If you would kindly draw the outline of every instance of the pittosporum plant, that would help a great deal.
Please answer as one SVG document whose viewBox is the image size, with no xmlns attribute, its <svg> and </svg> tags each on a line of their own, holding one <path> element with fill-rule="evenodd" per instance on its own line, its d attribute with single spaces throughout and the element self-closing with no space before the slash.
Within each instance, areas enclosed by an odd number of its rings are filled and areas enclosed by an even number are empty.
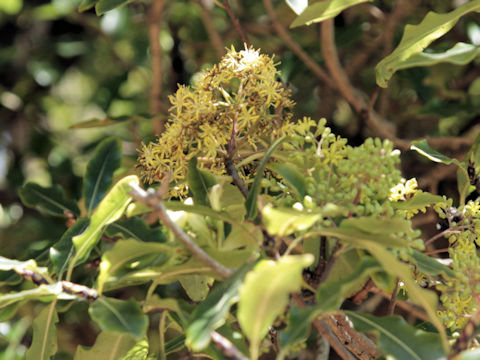
<svg viewBox="0 0 480 360">
<path fill-rule="evenodd" d="M 434 151 L 425 140 L 414 142 L 412 148 L 436 162 L 458 166 L 459 201 L 420 190 L 415 178 L 404 179 L 399 168 L 401 153 L 389 139 L 369 138 L 360 146 L 350 146 L 345 138 L 333 134 L 325 119 L 294 119 L 291 92 L 279 80 L 274 58 L 246 45 L 241 51 L 231 47 L 218 64 L 200 74 L 191 86 L 181 86 L 170 98 L 171 106 L 163 134 L 140 147 L 136 175 L 118 176 L 122 155 L 119 139 L 105 138 L 97 147 L 86 168 L 81 199 L 67 199 L 59 186 L 47 188 L 28 182 L 19 192 L 24 204 L 50 215 L 67 218 L 68 229 L 48 251 L 48 257 L 18 260 L 0 257 L 0 267 L 4 291 L 0 298 L 0 320 L 12 319 L 26 302 L 34 301 L 44 303 L 33 324 L 33 341 L 26 355 L 28 359 L 49 359 L 57 353 L 57 326 L 72 312 L 87 313 L 99 331 L 93 348 L 78 347 L 73 359 L 153 359 L 205 357 L 215 359 L 299 358 L 312 351 L 322 359 L 334 353 L 344 359 L 375 359 L 383 356 L 399 359 L 439 359 L 454 356 L 469 348 L 480 318 L 480 259 L 476 249 L 480 233 L 479 173 L 480 161 L 480 136 L 462 162 Z M 384 85 L 397 69 L 408 66 L 409 56 L 422 57 L 421 49 L 413 53 L 411 30 L 425 48 L 434 39 L 409 28 L 393 56 L 378 65 L 379 85 Z M 439 233 L 425 242 L 411 219 L 430 208 L 439 215 Z M 388 316 L 369 313 L 368 292 L 382 293 L 390 299 Z M 438 259 L 425 252 L 427 245 L 443 235 L 449 240 L 448 259 Z M 314 4 L 298 17 L 296 25 L 317 21 L 324 9 L 317 9 L 313 18 L 306 16 L 328 1 Z M 424 322 L 407 322 L 400 316 L 391 314 L 398 303 Z M 475 1 L 465 4 L 463 12 L 473 11 Z M 452 22 L 461 15 L 459 11 L 447 17 Z"/>
</svg>

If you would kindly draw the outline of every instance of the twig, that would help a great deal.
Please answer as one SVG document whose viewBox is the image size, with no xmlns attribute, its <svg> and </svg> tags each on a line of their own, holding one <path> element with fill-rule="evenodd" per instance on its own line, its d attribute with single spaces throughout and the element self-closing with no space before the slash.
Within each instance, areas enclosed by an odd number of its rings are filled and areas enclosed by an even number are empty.
<svg viewBox="0 0 480 360">
<path fill-rule="evenodd" d="M 457 234 L 462 232 L 460 231 L 451 230 L 449 228 L 435 235 L 429 239 L 424 242 L 425 247 L 426 246 L 438 239 L 448 234 Z"/>
<path fill-rule="evenodd" d="M 222 39 L 219 33 L 215 27 L 212 18 L 211 10 L 207 8 L 202 0 L 194 0 L 195 4 L 196 2 L 200 8 L 200 13 L 202 20 L 204 26 L 206 30 L 213 48 L 214 48 L 218 58 L 222 57 L 224 53 L 224 48 Z"/>
<path fill-rule="evenodd" d="M 311 70 L 314 75 L 321 81 L 331 88 L 336 89 L 335 83 L 328 75 L 306 52 L 293 40 L 288 31 L 280 22 L 276 14 L 271 0 L 263 0 L 264 5 L 269 16 L 272 22 L 274 28 L 277 33 L 294 54 L 302 60 L 307 68 Z"/>
<path fill-rule="evenodd" d="M 216 261 L 212 258 L 202 249 L 179 227 L 171 220 L 163 203 L 162 198 L 163 198 L 162 187 L 156 192 L 148 192 L 144 190 L 133 181 L 130 185 L 132 189 L 130 194 L 132 198 L 150 207 L 157 215 L 160 220 L 182 243 L 193 255 L 219 275 L 224 278 L 230 277 L 234 272 L 234 270 L 227 268 Z M 163 181 L 162 186 L 169 182 Z"/>
<path fill-rule="evenodd" d="M 417 318 L 426 321 L 430 321 L 429 317 L 420 310 L 414 306 L 404 301 L 399 301 L 397 300 L 396 306 L 400 307 L 401 308 Z M 380 289 L 378 288 L 372 288 L 371 291 L 378 294 L 382 295 L 383 297 L 387 299 L 391 299 L 391 295 L 386 293 Z"/>
<path fill-rule="evenodd" d="M 226 338 L 221 335 L 217 332 L 213 331 L 210 335 L 212 342 L 220 349 L 223 354 L 227 359 L 236 360 L 248 360 L 248 358 L 243 354 Z"/>
<path fill-rule="evenodd" d="M 336 260 L 340 254 L 340 250 L 341 250 L 343 246 L 340 241 L 337 240 L 337 242 L 334 247 L 329 258 L 325 265 L 319 281 L 320 284 L 324 282 L 327 278 Z"/>
<path fill-rule="evenodd" d="M 159 41 L 159 37 L 160 27 L 159 23 L 164 9 L 164 0 L 152 0 L 148 13 L 150 51 L 151 57 L 152 79 L 150 94 L 150 110 L 151 114 L 158 114 L 162 109 L 161 99 L 163 78 L 162 67 L 162 54 Z M 153 120 L 154 134 L 159 135 L 164 131 L 165 125 L 163 119 L 160 117 L 154 117 Z"/>
<path fill-rule="evenodd" d="M 250 43 L 246 34 L 242 28 L 240 23 L 233 12 L 228 1 L 229 0 L 222 0 L 224 7 L 232 22 L 243 43 L 248 47 L 250 46 Z"/>
<path fill-rule="evenodd" d="M 388 315 L 393 315 L 394 313 L 395 308 L 398 294 L 399 282 L 399 281 L 397 278 L 394 289 L 391 296 L 390 301 L 388 305 L 387 312 Z"/>
</svg>

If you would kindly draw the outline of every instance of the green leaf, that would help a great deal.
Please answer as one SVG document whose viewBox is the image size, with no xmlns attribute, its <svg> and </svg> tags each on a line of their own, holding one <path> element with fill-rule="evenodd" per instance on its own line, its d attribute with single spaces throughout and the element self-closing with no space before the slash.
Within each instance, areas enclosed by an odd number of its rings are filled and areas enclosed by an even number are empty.
<svg viewBox="0 0 480 360">
<path fill-rule="evenodd" d="M 193 157 L 189 162 L 188 170 L 187 175 L 187 181 L 189 189 L 192 191 L 193 195 L 194 203 L 200 205 L 209 206 L 208 195 L 209 189 L 214 185 L 218 183 L 214 175 L 204 170 L 197 168 L 197 158 Z"/>
<path fill-rule="evenodd" d="M 56 273 L 58 278 L 61 279 L 68 266 L 70 262 L 73 258 L 75 253 L 75 248 L 72 241 L 73 237 L 77 236 L 83 233 L 87 228 L 89 224 L 88 219 L 79 219 L 76 223 L 63 234 L 61 238 L 54 246 L 50 248 L 49 255 L 54 267 Z"/>
<path fill-rule="evenodd" d="M 109 11 L 132 2 L 135 0 L 99 0 L 96 5 L 95 7 L 97 15 L 101 15 L 108 11 Z"/>
<path fill-rule="evenodd" d="M 369 331 L 374 331 L 378 336 L 378 342 L 379 348 L 385 355 L 389 355 L 396 359 L 427 360 L 436 360 L 446 358 L 445 353 L 442 348 L 442 344 L 440 336 L 436 333 L 429 333 L 415 328 L 407 324 L 404 319 L 399 316 L 376 317 L 372 315 L 350 311 L 346 311 L 348 318 L 353 322 L 355 329 L 362 332 Z"/>
<path fill-rule="evenodd" d="M 109 332 L 103 331 L 98 335 L 93 347 L 89 348 L 79 346 L 75 354 L 74 360 L 91 360 L 95 359 L 110 360 L 116 360 L 127 354 L 130 349 L 136 345 L 136 338 L 132 335 L 127 333 Z"/>
<path fill-rule="evenodd" d="M 444 202 L 446 200 L 441 196 L 437 195 L 433 195 L 427 192 L 419 191 L 414 196 L 409 199 L 405 201 L 397 201 L 391 203 L 394 208 L 401 210 L 413 210 L 420 209 L 424 208 L 433 204 L 440 203 Z"/>
<path fill-rule="evenodd" d="M 398 69 L 403 64 L 411 57 L 420 53 L 431 43 L 452 29 L 459 19 L 466 14 L 473 11 L 479 11 L 480 7 L 480 0 L 474 0 L 468 2 L 448 13 L 440 14 L 429 12 L 419 25 L 406 25 L 403 36 L 399 44 L 392 53 L 382 60 L 376 67 L 376 72 L 377 84 L 382 87 L 387 87 L 388 81 Z"/>
<path fill-rule="evenodd" d="M 328 0 L 320 2 L 314 3 L 306 8 L 293 22 L 289 27 L 292 28 L 304 25 L 308 25 L 326 20 L 332 18 L 336 16 L 344 10 L 349 7 L 359 4 L 374 1 L 372 0 Z"/>
<path fill-rule="evenodd" d="M 444 163 L 442 164 L 449 165 L 454 163 L 461 167 L 460 162 L 456 159 L 450 158 L 440 153 L 434 149 L 430 147 L 427 141 L 424 139 L 420 141 L 413 141 L 411 147 L 412 150 L 415 150 L 426 157 L 435 162 Z"/>
<path fill-rule="evenodd" d="M 318 306 L 316 307 L 323 312 L 328 312 L 337 310 L 344 300 L 346 298 L 352 295 L 361 288 L 372 274 L 382 270 L 381 266 L 376 260 L 369 256 L 365 256 L 360 261 L 353 272 L 342 278 L 325 282 L 320 285 L 317 291 L 316 297 Z"/>
<path fill-rule="evenodd" d="M 414 302 L 422 306 L 429 317 L 431 322 L 437 329 L 441 337 L 445 352 L 448 352 L 449 347 L 444 327 L 442 322 L 437 315 L 437 309 L 438 299 L 434 292 L 419 287 L 412 275 L 412 271 L 408 265 L 400 262 L 393 254 L 383 247 L 373 243 L 366 243 L 365 246 L 383 267 L 384 271 L 393 276 L 402 280 L 410 298 Z"/>
<path fill-rule="evenodd" d="M 260 192 L 261 186 L 261 182 L 263 178 L 265 168 L 270 157 L 273 153 L 278 147 L 280 144 L 288 138 L 283 137 L 278 139 L 273 143 L 265 154 L 260 163 L 257 169 L 257 173 L 255 177 L 254 182 L 248 194 L 245 204 L 247 211 L 247 216 L 246 218 L 250 220 L 255 218 L 257 215 L 257 198 Z"/>
<path fill-rule="evenodd" d="M 238 308 L 238 320 L 243 331 L 250 341 L 250 353 L 251 359 L 258 359 L 259 346 L 263 337 L 267 334 L 269 326 L 271 325 L 277 316 L 283 312 L 288 303 L 289 293 L 297 291 L 300 289 L 302 282 L 302 269 L 313 263 L 314 257 L 310 254 L 305 254 L 296 256 L 284 256 L 277 261 L 267 260 L 263 260 L 258 263 L 253 270 L 248 273 L 242 286 L 239 291 L 240 297 Z"/>
<path fill-rule="evenodd" d="M 473 186 L 471 186 L 469 177 L 467 172 L 464 167 L 459 167 L 457 170 L 457 184 L 459 195 L 459 204 L 464 206 L 467 196 L 471 193 Z"/>
<path fill-rule="evenodd" d="M 304 198 L 307 192 L 306 190 L 307 184 L 305 177 L 299 172 L 296 166 L 290 163 L 275 163 L 270 166 L 271 169 L 281 175 L 287 184 L 291 186 L 296 192 L 300 199 Z"/>
<path fill-rule="evenodd" d="M 441 275 L 445 275 L 452 278 L 455 278 L 455 273 L 448 267 L 442 264 L 434 258 L 433 258 L 415 250 L 409 255 L 412 261 L 418 268 L 422 272 L 429 275 L 434 276 Z"/>
<path fill-rule="evenodd" d="M 357 229 L 365 233 L 376 234 L 388 234 L 398 232 L 408 232 L 411 228 L 411 221 L 400 217 L 380 218 L 369 216 L 365 216 L 363 217 L 359 217 L 346 219 L 341 222 L 340 228 L 352 228 Z"/>
<path fill-rule="evenodd" d="M 0 295 L 0 310 L 15 303 L 22 302 L 22 303 L 30 300 L 53 301 L 56 297 L 62 293 L 61 285 L 57 283 L 58 284 L 46 285 L 42 285 L 36 288 L 30 290 L 18 291 L 5 294 Z"/>
<path fill-rule="evenodd" d="M 166 238 L 160 227 L 155 228 L 151 228 L 147 225 L 145 221 L 138 217 L 135 217 L 124 220 L 119 220 L 107 226 L 105 230 L 105 234 L 110 237 L 115 237 L 120 236 L 124 239 L 132 238 L 138 241 L 149 242 L 158 242 L 162 243 L 166 242 Z"/>
<path fill-rule="evenodd" d="M 99 0 L 82 0 L 78 7 L 78 10 L 81 12 L 85 11 L 89 9 L 95 5 L 95 3 Z"/>
<path fill-rule="evenodd" d="M 194 274 L 192 275 L 188 275 L 182 276 L 179 281 L 181 285 L 187 294 L 187 295 L 192 301 L 197 302 L 203 301 L 206 298 L 215 278 L 203 275 Z"/>
<path fill-rule="evenodd" d="M 400 59 L 396 66 L 395 71 L 412 67 L 431 66 L 441 63 L 448 63 L 456 65 L 464 65 L 470 62 L 478 56 L 480 55 L 480 47 L 470 44 L 459 42 L 450 49 L 442 53 L 433 53 L 421 52 L 413 55 L 402 61 Z"/>
<path fill-rule="evenodd" d="M 123 360 L 139 360 L 156 359 L 156 357 L 148 357 L 149 349 L 149 343 L 145 340 L 141 340 L 133 347 L 131 348 L 125 356 L 120 359 Z"/>
<path fill-rule="evenodd" d="M 57 185 L 49 188 L 45 188 L 35 183 L 28 183 L 19 190 L 19 195 L 22 202 L 25 206 L 32 208 L 36 208 L 49 214 L 55 216 L 65 216 L 65 211 L 76 215 L 80 215 L 80 211 L 76 203 L 71 200 L 67 200 L 61 187 Z"/>
<path fill-rule="evenodd" d="M 383 246 L 391 246 L 404 247 L 406 246 L 405 242 L 398 238 L 393 234 L 376 234 L 366 233 L 360 230 L 355 228 L 346 227 L 339 227 L 337 228 L 316 229 L 312 234 L 323 236 L 330 236 L 335 237 L 353 245 L 361 248 L 365 248 L 367 244 L 373 243 L 374 244 L 379 244 Z"/>
<path fill-rule="evenodd" d="M 270 203 L 262 209 L 262 220 L 268 232 L 272 235 L 276 235 L 283 236 L 291 234 L 297 231 L 306 230 L 315 224 L 321 218 L 321 214 L 316 214 L 308 213 L 292 209 L 274 208 Z"/>
<path fill-rule="evenodd" d="M 131 190 L 130 183 L 134 182 L 138 184 L 139 181 L 137 177 L 132 175 L 124 178 L 117 182 L 109 192 L 102 200 L 94 213 L 91 217 L 89 226 L 82 234 L 75 236 L 72 240 L 75 246 L 76 252 L 69 266 L 66 280 L 70 280 L 73 268 L 78 264 L 86 260 L 91 250 L 99 240 L 105 226 L 115 221 L 120 218 L 131 199 L 129 193 Z"/>
<path fill-rule="evenodd" d="M 159 243 L 150 243 L 140 242 L 136 240 L 131 239 L 127 240 L 120 240 L 116 242 L 112 249 L 104 253 L 99 267 L 100 271 L 97 280 L 97 291 L 101 294 L 105 284 L 111 276 L 119 279 L 130 271 L 134 271 L 149 266 L 162 266 L 169 260 L 173 253 L 174 249 L 167 245 Z"/>
<path fill-rule="evenodd" d="M 279 333 L 278 337 L 280 346 L 280 352 L 277 359 L 283 359 L 290 348 L 301 341 L 305 341 L 308 336 L 311 325 L 311 323 L 320 313 L 317 307 L 300 308 L 295 306 L 289 312 L 287 323 L 287 327 Z"/>
<path fill-rule="evenodd" d="M 133 122 L 146 120 L 150 120 L 153 118 L 150 116 L 140 116 L 136 115 L 136 116 L 109 117 L 101 119 L 95 118 L 79 123 L 77 123 L 69 127 L 71 129 L 85 129 L 90 128 L 103 127 L 122 124 L 124 125 L 129 124 Z M 79 9 L 79 11 L 83 11 L 93 6 L 98 0 L 84 0 L 84 2 L 89 2 L 91 3 L 89 7 L 84 9 Z"/>
<path fill-rule="evenodd" d="M 216 286 L 202 303 L 198 305 L 192 314 L 189 324 L 185 332 L 186 336 L 186 345 L 196 351 L 200 351 L 206 348 L 210 342 L 210 333 L 223 325 L 228 314 L 230 308 L 238 299 L 238 290 L 241 285 L 246 274 L 252 268 L 253 264 L 249 263 L 244 265 L 229 278 Z"/>
<path fill-rule="evenodd" d="M 455 356 L 455 360 L 476 360 L 480 358 L 480 348 L 476 348 L 468 350 L 467 350 L 461 353 L 458 358 L 456 357 Z"/>
<path fill-rule="evenodd" d="M 99 326 L 104 331 L 113 331 L 123 333 L 133 334 L 138 340 L 145 336 L 148 324 L 148 320 L 147 316 L 143 314 L 139 305 L 133 298 L 126 300 L 119 300 L 111 298 L 99 297 L 89 308 L 89 313 L 91 317 Z"/>
<path fill-rule="evenodd" d="M 33 322 L 33 339 L 32 344 L 26 353 L 26 360 L 49 360 L 57 351 L 57 333 L 55 324 L 58 323 L 59 319 L 55 307 L 56 303 L 54 300 L 50 305 L 45 307 L 35 319 Z"/>
<path fill-rule="evenodd" d="M 107 192 L 112 184 L 114 171 L 119 168 L 121 161 L 121 146 L 119 141 L 114 138 L 107 138 L 99 144 L 95 150 L 94 154 L 87 165 L 86 174 L 84 178 L 83 191 L 83 195 L 85 199 L 87 214 L 90 215 Z"/>
<path fill-rule="evenodd" d="M 246 211 L 244 203 L 245 201 L 243 196 L 237 187 L 229 183 L 225 183 L 220 186 L 212 187 L 209 193 L 209 197 L 212 208 L 218 211 L 222 211 L 230 215 L 233 219 L 244 220 L 246 213 Z"/>
</svg>

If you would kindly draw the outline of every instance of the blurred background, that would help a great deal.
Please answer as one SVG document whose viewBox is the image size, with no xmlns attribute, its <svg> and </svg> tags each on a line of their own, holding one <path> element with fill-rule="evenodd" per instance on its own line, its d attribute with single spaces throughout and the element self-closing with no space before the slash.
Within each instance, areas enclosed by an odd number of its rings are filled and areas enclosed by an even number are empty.
<svg viewBox="0 0 480 360">
<path fill-rule="evenodd" d="M 232 44 L 239 49 L 244 46 L 221 3 L 211 0 L 165 1 L 159 13 L 149 0 L 140 0 L 98 16 L 94 9 L 78 12 L 79 0 L 0 0 L 0 251 L 2 256 L 21 259 L 47 257 L 49 247 L 60 238 L 65 230 L 64 220 L 45 217 L 21 205 L 16 191 L 29 180 L 47 187 L 58 183 L 70 198 L 79 199 L 86 162 L 95 146 L 106 136 L 115 135 L 122 139 L 124 156 L 123 168 L 133 172 L 137 149 L 141 142 L 152 139 L 156 130 L 151 117 L 165 119 L 168 115 L 168 95 L 174 93 L 178 84 L 190 84 L 201 69 L 212 66 Z M 463 2 L 448 0 L 414 0 L 406 2 L 378 0 L 371 3 L 350 8 L 335 19 L 336 44 L 340 60 L 351 82 L 365 99 L 372 99 L 373 108 L 382 116 L 400 139 L 450 137 L 439 150 L 450 156 L 462 158 L 480 128 L 480 68 L 478 59 L 465 66 L 444 64 L 400 71 L 393 78 L 388 89 L 379 90 L 375 83 L 375 65 L 390 52 L 400 40 L 405 24 L 416 24 L 430 11 L 443 12 L 452 10 Z M 282 28 L 313 62 L 324 69 L 319 25 L 287 29 L 296 16 L 284 1 L 232 0 L 231 6 L 253 46 L 268 54 L 275 54 L 281 81 L 290 88 L 296 102 L 295 117 L 325 118 L 335 133 L 348 138 L 351 145 L 359 145 L 366 137 L 378 135 L 367 126 L 364 120 L 338 92 L 313 73 L 278 29 Z M 456 198 L 455 168 L 431 163 L 410 151 L 402 154 L 404 177 L 417 177 L 421 188 Z M 435 42 L 431 48 L 438 51 L 447 49 L 459 41 L 480 45 L 480 13 L 466 15 L 448 34 Z M 2 359 L 17 359 L 21 343 L 30 320 L 27 315 L 6 331 L 0 324 Z M 94 338 L 77 324 L 63 344 L 64 348 L 73 348 L 77 344 L 90 345 Z M 432 213 L 416 219 L 418 225 L 435 230 L 436 218 Z M 267 11 L 269 4 L 275 9 L 274 17 Z"/>
</svg>

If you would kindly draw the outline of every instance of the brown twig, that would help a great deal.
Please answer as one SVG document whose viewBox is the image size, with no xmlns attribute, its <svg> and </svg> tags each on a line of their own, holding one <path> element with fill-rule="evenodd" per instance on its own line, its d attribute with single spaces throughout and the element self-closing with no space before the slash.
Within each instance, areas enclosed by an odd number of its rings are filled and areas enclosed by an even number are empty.
<svg viewBox="0 0 480 360">
<path fill-rule="evenodd" d="M 288 31 L 280 22 L 276 14 L 271 0 L 263 0 L 264 5 L 269 16 L 272 22 L 272 24 L 277 33 L 282 39 L 291 51 L 304 62 L 305 66 L 312 71 L 312 72 L 319 80 L 323 82 L 331 88 L 336 89 L 335 83 L 328 75 L 306 52 L 293 40 Z"/>
<path fill-rule="evenodd" d="M 242 28 L 240 23 L 230 6 L 228 0 L 222 0 L 225 9 L 231 20 L 234 25 L 235 28 L 243 43 L 248 47 L 250 46 L 250 43 L 246 34 Z"/>
<path fill-rule="evenodd" d="M 218 58 L 222 57 L 224 53 L 224 48 L 222 39 L 219 33 L 215 27 L 212 18 L 212 14 L 209 8 L 205 4 L 202 0 L 193 0 L 200 8 L 200 13 L 204 27 L 205 27 L 211 43 L 216 53 Z"/>
<path fill-rule="evenodd" d="M 162 109 L 162 105 L 161 100 L 163 80 L 162 63 L 162 54 L 159 41 L 160 24 L 159 24 L 163 11 L 165 5 L 164 0 L 153 0 L 148 11 L 149 37 L 151 59 L 152 79 L 150 94 L 150 110 L 151 114 L 158 114 Z M 159 135 L 164 131 L 165 125 L 163 119 L 160 117 L 154 117 L 152 121 L 153 121 L 154 134 Z"/>
<path fill-rule="evenodd" d="M 399 280 L 397 278 L 394 289 L 391 296 L 390 301 L 388 305 L 387 312 L 388 315 L 393 315 L 394 313 L 395 308 L 397 300 L 399 284 Z"/>
<path fill-rule="evenodd" d="M 424 242 L 425 247 L 426 246 L 438 239 L 443 237 L 448 234 L 457 234 L 463 232 L 461 231 L 450 230 L 449 228 L 435 235 L 429 239 Z"/>
<path fill-rule="evenodd" d="M 235 271 L 222 265 L 212 258 L 201 248 L 176 224 L 171 220 L 163 203 L 163 198 L 166 188 L 167 181 L 164 181 L 159 189 L 155 192 L 148 192 L 144 190 L 137 184 L 133 182 L 130 185 L 132 189 L 130 194 L 132 198 L 150 207 L 157 215 L 159 219 L 182 243 L 193 255 L 210 268 L 217 274 L 224 278 L 230 277 Z"/>
</svg>

